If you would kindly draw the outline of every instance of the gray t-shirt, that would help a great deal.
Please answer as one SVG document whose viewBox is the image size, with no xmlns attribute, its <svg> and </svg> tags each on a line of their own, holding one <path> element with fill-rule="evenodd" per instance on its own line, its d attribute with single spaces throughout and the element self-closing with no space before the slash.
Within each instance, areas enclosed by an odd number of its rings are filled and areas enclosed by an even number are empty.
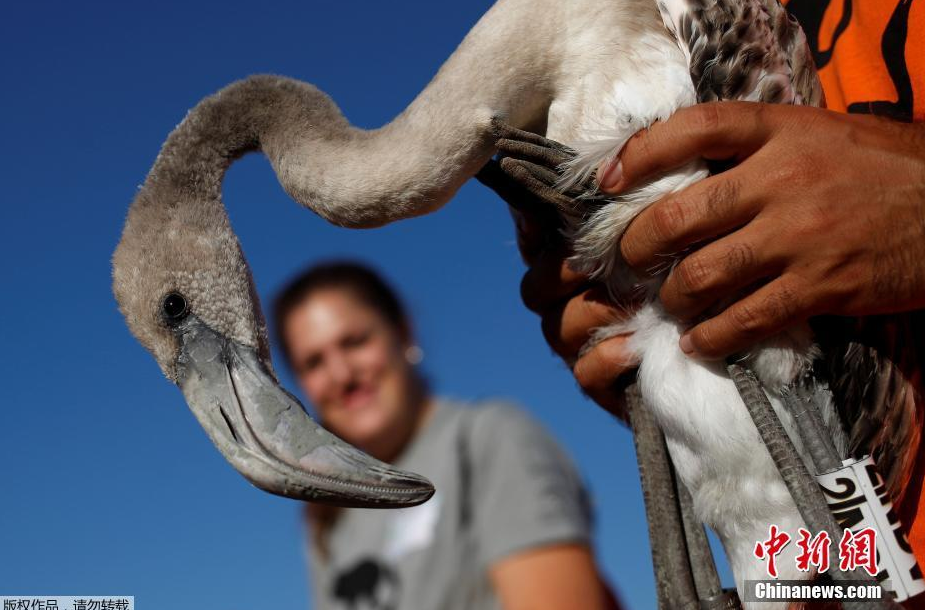
<svg viewBox="0 0 925 610">
<path fill-rule="evenodd" d="M 315 610 L 488 610 L 500 607 L 489 583 L 487 567 L 509 554 L 554 543 L 571 542 L 590 543 L 591 515 L 587 494 L 570 460 L 548 434 L 521 410 L 497 402 L 473 408 L 440 401 L 430 421 L 395 464 L 400 468 L 426 475 L 436 486 L 436 496 L 421 506 L 401 510 L 345 509 L 328 537 L 328 557 L 322 560 L 313 545 L 310 554 Z"/>
</svg>

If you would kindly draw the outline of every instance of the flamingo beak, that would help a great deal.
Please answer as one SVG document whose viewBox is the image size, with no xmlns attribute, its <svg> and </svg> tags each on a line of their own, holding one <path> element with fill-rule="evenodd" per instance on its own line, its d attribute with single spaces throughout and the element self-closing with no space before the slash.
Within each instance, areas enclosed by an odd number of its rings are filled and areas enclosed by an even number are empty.
<svg viewBox="0 0 925 610">
<path fill-rule="evenodd" d="M 181 346 L 178 361 L 178 384 L 194 414 L 220 452 L 245 478 L 263 490 L 286 497 L 350 507 L 407 507 L 423 503 L 434 494 L 434 486 L 423 477 L 396 469 L 371 457 L 334 436 L 311 419 L 297 399 L 283 389 L 253 348 L 244 346 L 211 329 L 194 315 L 189 315 L 177 330 Z"/>
</svg>

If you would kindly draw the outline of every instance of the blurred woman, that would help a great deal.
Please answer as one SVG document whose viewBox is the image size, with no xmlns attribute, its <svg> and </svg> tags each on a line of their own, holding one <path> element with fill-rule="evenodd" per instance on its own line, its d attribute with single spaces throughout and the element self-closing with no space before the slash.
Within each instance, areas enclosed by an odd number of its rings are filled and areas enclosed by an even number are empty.
<svg viewBox="0 0 925 610">
<path fill-rule="evenodd" d="M 316 610 L 368 608 L 398 610 L 569 609 L 600 610 L 617 608 L 616 601 L 597 571 L 591 547 L 591 515 L 586 493 L 572 464 L 550 437 L 522 412 L 505 404 L 485 404 L 473 409 L 432 396 L 416 367 L 422 356 L 406 314 L 394 292 L 371 269 L 345 261 L 311 268 L 286 286 L 275 302 L 276 328 L 288 362 L 324 426 L 377 458 L 429 477 L 438 492 L 422 506 L 399 510 L 341 509 L 309 504 L 306 513 L 312 537 L 310 560 Z"/>
</svg>

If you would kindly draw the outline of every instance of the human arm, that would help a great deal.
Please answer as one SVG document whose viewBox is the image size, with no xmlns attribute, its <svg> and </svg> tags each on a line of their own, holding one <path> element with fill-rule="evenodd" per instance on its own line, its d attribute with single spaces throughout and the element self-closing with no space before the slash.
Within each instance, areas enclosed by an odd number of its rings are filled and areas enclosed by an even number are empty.
<svg viewBox="0 0 925 610">
<path fill-rule="evenodd" d="M 507 610 L 564 610 L 568 609 L 615 610 L 619 607 L 616 601 L 599 578 L 591 549 L 585 544 L 559 544 L 546 546 L 515 553 L 494 563 L 489 570 L 490 579 L 503 608 Z"/>
<path fill-rule="evenodd" d="M 519 409 L 503 405 L 492 405 L 477 409 L 471 424 L 472 488 L 472 521 L 470 527 L 475 544 L 476 560 L 484 567 L 504 610 L 536 610 L 569 608 L 612 609 L 614 602 L 596 567 L 591 548 L 592 515 L 587 493 L 571 461 L 545 430 Z"/>
<path fill-rule="evenodd" d="M 513 210 L 519 247 L 527 269 L 521 283 L 521 296 L 526 306 L 540 316 L 542 332 L 548 344 L 570 367 L 578 385 L 594 401 L 615 415 L 623 417 L 623 397 L 620 389 L 632 381 L 637 363 L 627 346 L 629 334 L 611 337 L 582 352 L 583 347 L 595 329 L 627 318 L 634 310 L 634 303 L 628 301 L 617 305 L 610 301 L 602 287 L 591 282 L 588 277 L 573 270 L 567 262 L 570 253 L 561 239 L 548 240 L 559 233 L 543 224 L 540 217 L 525 211 Z"/>
<path fill-rule="evenodd" d="M 664 282 L 660 295 L 667 310 L 693 326 L 683 337 L 683 349 L 704 358 L 719 358 L 743 349 L 793 324 L 816 314 L 863 315 L 919 309 L 925 300 L 925 127 L 866 116 L 841 114 L 813 108 L 723 101 L 685 109 L 631 139 L 612 165 L 598 170 L 603 192 L 617 193 L 696 157 L 736 162 L 735 167 L 654 203 L 633 222 L 621 240 L 621 251 L 629 263 L 642 275 L 666 254 L 679 254 L 681 261 Z M 554 271 L 562 260 L 549 255 L 542 259 L 523 251 L 529 269 L 524 279 L 524 303 L 542 316 L 546 341 L 573 366 L 577 381 L 594 400 L 613 410 L 617 405 L 612 386 L 626 380 L 628 360 L 623 336 L 604 342 L 576 361 L 577 349 L 568 337 L 585 337 L 599 322 L 602 310 L 588 311 L 580 282 Z M 518 223 L 519 243 L 530 248 L 531 238 L 522 236 L 531 225 L 529 219 Z M 622 308 L 611 307 L 611 314 L 619 316 Z"/>
<path fill-rule="evenodd" d="M 621 252 L 628 263 L 642 275 L 664 254 L 683 255 L 662 286 L 659 297 L 668 312 L 693 325 L 681 338 L 681 348 L 693 356 L 717 359 L 743 349 L 798 322 L 819 314 L 858 316 L 921 309 L 925 304 L 925 128 L 867 116 L 845 115 L 814 108 L 725 102 L 684 108 L 668 120 L 634 136 L 624 148 L 615 163 L 600 170 L 602 191 L 614 194 L 694 158 L 734 161 L 734 167 L 654 203 L 636 218 L 621 239 Z"/>
</svg>

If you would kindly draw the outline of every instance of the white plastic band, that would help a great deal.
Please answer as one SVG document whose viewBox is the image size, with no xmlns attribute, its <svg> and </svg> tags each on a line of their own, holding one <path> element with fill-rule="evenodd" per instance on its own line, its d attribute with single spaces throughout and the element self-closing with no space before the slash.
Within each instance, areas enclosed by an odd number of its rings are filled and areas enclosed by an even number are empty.
<svg viewBox="0 0 925 610">
<path fill-rule="evenodd" d="M 869 456 L 858 460 L 844 460 L 842 468 L 816 476 L 835 518 L 841 526 L 854 532 L 869 527 L 876 531 L 877 566 L 880 570 L 876 578 L 885 589 L 893 591 L 900 602 L 925 591 L 925 580 L 902 528 L 898 517 L 892 509 L 892 504 L 883 481 L 876 469 L 873 459 Z"/>
</svg>

